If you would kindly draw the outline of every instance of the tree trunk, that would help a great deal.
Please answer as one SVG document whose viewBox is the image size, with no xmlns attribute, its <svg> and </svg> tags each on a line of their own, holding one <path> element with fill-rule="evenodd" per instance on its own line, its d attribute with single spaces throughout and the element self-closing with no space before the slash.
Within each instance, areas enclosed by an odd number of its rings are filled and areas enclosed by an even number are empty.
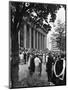
<svg viewBox="0 0 68 90">
<path fill-rule="evenodd" d="M 18 32 L 17 31 L 13 29 L 14 30 L 13 33 L 11 29 L 11 62 L 10 63 L 11 67 L 10 65 L 11 71 L 11 75 L 10 73 L 11 77 L 11 88 L 14 88 L 16 85 L 18 81 L 18 75 L 19 65 L 18 67 L 19 63 L 19 51 L 18 38 Z"/>
</svg>

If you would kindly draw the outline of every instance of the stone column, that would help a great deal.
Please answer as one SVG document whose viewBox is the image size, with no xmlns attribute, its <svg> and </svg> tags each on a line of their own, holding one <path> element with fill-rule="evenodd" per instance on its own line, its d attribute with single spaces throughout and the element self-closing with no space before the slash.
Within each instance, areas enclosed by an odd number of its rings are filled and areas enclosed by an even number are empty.
<svg viewBox="0 0 68 90">
<path fill-rule="evenodd" d="M 33 47 L 35 50 L 35 30 L 33 30 Z"/>
<path fill-rule="evenodd" d="M 47 33 L 46 35 L 46 49 L 47 47 Z"/>
<path fill-rule="evenodd" d="M 47 43 L 46 39 L 47 39 L 45 34 L 44 39 L 44 49 L 46 49 L 47 45 L 46 47 Z"/>
<path fill-rule="evenodd" d="M 42 35 L 42 50 L 43 48 L 43 33 Z"/>
<path fill-rule="evenodd" d="M 43 36 L 43 50 L 44 48 L 44 34 Z"/>
<path fill-rule="evenodd" d="M 37 44 L 38 48 L 39 49 L 39 31 L 38 33 L 38 38 L 37 40 L 38 42 L 37 41 L 38 46 Z"/>
<path fill-rule="evenodd" d="M 31 26 L 29 29 L 29 46 L 31 49 Z"/>
<path fill-rule="evenodd" d="M 41 51 L 42 49 L 42 33 L 41 35 Z"/>
<path fill-rule="evenodd" d="M 42 36 L 42 50 L 43 48 L 43 34 Z"/>
<path fill-rule="evenodd" d="M 37 33 L 37 50 L 38 48 L 38 31 Z"/>
<path fill-rule="evenodd" d="M 46 36 L 44 36 L 44 49 L 46 49 L 46 41 L 45 43 L 46 40 Z"/>
<path fill-rule="evenodd" d="M 41 35 L 41 51 L 42 49 L 42 33 Z"/>
<path fill-rule="evenodd" d="M 26 41 L 27 37 L 26 39 L 27 27 L 25 23 L 24 25 L 24 46 L 26 49 Z"/>
<path fill-rule="evenodd" d="M 40 51 L 41 49 L 41 32 L 39 35 L 40 41 L 39 39 L 40 43 Z"/>
<path fill-rule="evenodd" d="M 42 49 L 42 33 L 41 35 L 41 51 Z"/>
<path fill-rule="evenodd" d="M 18 33 L 18 38 L 19 48 L 20 50 L 20 29 Z"/>
</svg>

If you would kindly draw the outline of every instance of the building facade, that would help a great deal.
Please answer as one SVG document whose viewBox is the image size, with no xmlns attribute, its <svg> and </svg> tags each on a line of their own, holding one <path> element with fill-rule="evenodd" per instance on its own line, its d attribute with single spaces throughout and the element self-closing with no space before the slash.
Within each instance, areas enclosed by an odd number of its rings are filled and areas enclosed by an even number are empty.
<svg viewBox="0 0 68 90">
<path fill-rule="evenodd" d="M 22 24 L 22 26 L 19 31 L 18 34 L 19 47 L 21 48 L 22 47 L 26 49 L 26 48 L 29 49 L 30 48 L 31 50 L 31 48 L 39 50 L 43 50 L 46 49 L 47 45 L 46 47 L 47 43 L 46 45 L 47 41 L 46 42 L 47 38 L 47 35 L 45 31 L 46 30 L 44 30 L 41 28 L 35 28 L 31 25 L 30 24 L 25 22 L 25 23 Z"/>
</svg>

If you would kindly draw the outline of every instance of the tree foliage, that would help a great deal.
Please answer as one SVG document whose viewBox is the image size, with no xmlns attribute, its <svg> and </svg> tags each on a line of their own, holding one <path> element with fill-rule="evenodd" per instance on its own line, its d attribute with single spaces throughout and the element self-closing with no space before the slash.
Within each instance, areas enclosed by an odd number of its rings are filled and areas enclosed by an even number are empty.
<svg viewBox="0 0 68 90">
<path fill-rule="evenodd" d="M 58 4 L 50 4 L 36 3 L 31 3 L 27 2 L 29 3 L 25 2 L 10 2 L 10 6 L 11 20 L 12 26 L 10 26 L 14 28 L 15 26 L 17 31 L 18 29 L 19 31 L 20 26 L 22 22 L 22 18 L 25 17 L 27 18 L 29 22 L 34 24 L 34 26 L 40 27 L 47 28 L 48 32 L 49 31 L 51 27 L 48 22 L 47 19 L 48 14 L 50 13 L 51 14 L 51 18 L 50 21 L 53 22 L 54 22 L 54 21 L 56 18 L 56 11 L 62 6 Z M 43 24 L 43 21 L 44 19 L 47 24 Z"/>
<path fill-rule="evenodd" d="M 59 21 L 61 20 L 58 20 L 57 27 L 55 29 L 55 33 L 53 33 L 53 37 L 56 39 L 53 39 L 57 42 L 57 46 L 60 50 L 65 51 L 66 51 L 66 33 L 65 24 L 61 22 Z"/>
</svg>

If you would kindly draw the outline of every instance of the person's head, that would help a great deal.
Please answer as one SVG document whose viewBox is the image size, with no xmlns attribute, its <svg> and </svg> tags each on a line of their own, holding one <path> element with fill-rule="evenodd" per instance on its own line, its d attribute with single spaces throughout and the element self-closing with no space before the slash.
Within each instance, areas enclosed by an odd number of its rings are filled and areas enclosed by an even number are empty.
<svg viewBox="0 0 68 90">
<path fill-rule="evenodd" d="M 61 54 L 61 58 L 64 58 L 64 54 Z"/>
<path fill-rule="evenodd" d="M 49 52 L 48 55 L 51 56 L 51 52 Z"/>
<path fill-rule="evenodd" d="M 36 54 L 35 57 L 38 57 L 38 54 Z"/>
<path fill-rule="evenodd" d="M 33 53 L 30 53 L 30 56 L 33 57 Z"/>
<path fill-rule="evenodd" d="M 48 56 L 48 53 L 46 53 L 46 56 Z"/>
<path fill-rule="evenodd" d="M 20 54 L 22 54 L 22 51 L 20 51 Z"/>
<path fill-rule="evenodd" d="M 30 58 L 32 58 L 32 54 L 30 54 Z"/>
</svg>

